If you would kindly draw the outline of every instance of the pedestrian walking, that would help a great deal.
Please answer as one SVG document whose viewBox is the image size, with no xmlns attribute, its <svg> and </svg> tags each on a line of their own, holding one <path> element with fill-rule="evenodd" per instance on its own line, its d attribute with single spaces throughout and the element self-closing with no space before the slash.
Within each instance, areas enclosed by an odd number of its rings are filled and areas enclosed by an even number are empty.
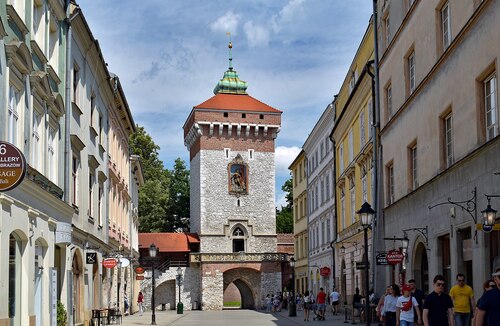
<svg viewBox="0 0 500 326">
<path fill-rule="evenodd" d="M 433 281 L 433 286 L 434 288 L 433 292 L 426 296 L 423 309 L 423 320 L 425 326 L 454 326 L 453 311 L 453 303 L 450 296 L 444 292 L 445 280 L 442 275 L 436 275 Z"/>
<path fill-rule="evenodd" d="M 316 297 L 316 299 L 318 314 L 316 319 L 319 320 L 325 320 L 326 300 L 327 295 L 326 294 L 323 289 L 323 287 L 320 287 L 320 291 L 318 293 Z"/>
<path fill-rule="evenodd" d="M 416 312 L 418 321 L 421 321 L 421 316 L 420 311 L 418 308 L 418 304 L 417 299 L 413 297 L 411 293 L 412 288 L 409 284 L 402 286 L 403 295 L 397 299 L 396 308 L 396 325 L 407 326 L 414 326 L 415 312 Z"/>
<path fill-rule="evenodd" d="M 144 297 L 142 293 L 143 292 L 139 292 L 137 300 L 138 305 L 139 309 L 139 316 L 142 316 L 143 312 L 143 307 Z"/>
<path fill-rule="evenodd" d="M 334 286 L 333 290 L 330 295 L 331 308 L 333 315 L 337 315 L 338 311 L 337 313 L 338 305 L 339 305 L 340 295 Z"/>
<path fill-rule="evenodd" d="M 482 326 L 485 320 L 487 323 L 487 325 L 500 325 L 500 268 L 497 268 L 492 275 L 496 286 L 483 294 L 478 305 L 477 315 L 475 320 L 476 326 Z"/>
<path fill-rule="evenodd" d="M 398 285 L 392 284 L 389 290 L 389 294 L 385 297 L 384 302 L 382 313 L 384 317 L 385 323 L 386 326 L 396 326 L 397 322 L 396 315 L 396 308 L 397 300 L 400 295 L 400 289 Z"/>
<path fill-rule="evenodd" d="M 385 297 L 390 294 L 390 292 L 391 286 L 387 286 L 385 294 L 380 298 L 376 308 L 376 313 L 379 320 L 379 326 L 381 326 L 385 325 L 385 318 L 382 314 L 384 305 Z"/>
<path fill-rule="evenodd" d="M 266 307 L 266 312 L 270 312 L 269 313 L 272 311 L 273 301 L 272 303 L 272 298 L 270 294 L 267 294 L 265 301 Z"/>
<path fill-rule="evenodd" d="M 475 304 L 473 290 L 470 286 L 466 284 L 465 279 L 465 274 L 459 273 L 456 277 L 457 284 L 453 286 L 450 290 L 450 296 L 452 300 L 454 308 L 454 318 L 455 326 L 470 326 L 471 317 L 475 309 Z"/>
<path fill-rule="evenodd" d="M 425 297 L 425 296 L 424 292 L 420 289 L 417 288 L 416 283 L 414 279 L 410 279 L 408 282 L 412 289 L 411 292 L 412 297 L 413 297 L 417 300 L 418 306 L 419 307 L 414 307 L 414 310 L 419 309 L 420 311 L 420 315 L 423 316 L 423 305 Z M 415 311 L 415 317 L 414 321 L 419 325 L 423 325 L 423 320 L 418 321 L 417 318 L 417 314 Z"/>
<path fill-rule="evenodd" d="M 496 287 L 496 283 L 491 279 L 483 283 L 483 292 L 482 296 L 478 299 L 474 315 L 476 318 L 477 320 L 478 312 L 478 307 L 480 302 L 482 298 L 486 292 L 495 288 Z M 487 326 L 486 314 L 485 313 L 485 318 L 483 318 L 483 322 L 482 325 L 477 325 L 480 326 Z M 476 322 L 474 322 L 474 325 L 476 325 Z"/>
<path fill-rule="evenodd" d="M 312 308 L 310 295 L 309 291 L 306 291 L 304 294 L 303 301 L 304 299 L 304 321 L 309 321 L 309 317 L 311 308 Z"/>
</svg>

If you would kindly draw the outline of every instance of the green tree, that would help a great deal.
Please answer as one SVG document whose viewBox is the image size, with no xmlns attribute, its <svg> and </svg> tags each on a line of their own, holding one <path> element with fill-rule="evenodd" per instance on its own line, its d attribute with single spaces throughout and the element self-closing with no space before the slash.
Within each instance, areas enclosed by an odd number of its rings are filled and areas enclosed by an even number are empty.
<svg viewBox="0 0 500 326">
<path fill-rule="evenodd" d="M 281 188 L 285 193 L 285 197 L 287 204 L 286 206 L 281 206 L 280 210 L 276 209 L 276 233 L 293 233 L 293 188 L 292 179 L 290 178 L 283 184 Z"/>
<path fill-rule="evenodd" d="M 169 208 L 167 213 L 168 219 L 168 229 L 171 231 L 178 231 L 187 232 L 189 229 L 190 205 L 190 193 L 189 176 L 190 174 L 185 165 L 185 163 L 181 158 L 176 158 L 173 170 L 170 171 L 171 180 L 169 202 Z"/>
<path fill-rule="evenodd" d="M 147 133 L 143 127 L 138 127 L 136 132 L 130 138 L 130 149 L 133 154 L 140 156 L 145 180 L 145 184 L 139 189 L 139 232 L 165 232 L 167 229 L 167 213 L 169 201 L 170 185 L 169 171 L 164 169 L 163 163 L 159 158 L 158 151 L 160 148 Z"/>
</svg>

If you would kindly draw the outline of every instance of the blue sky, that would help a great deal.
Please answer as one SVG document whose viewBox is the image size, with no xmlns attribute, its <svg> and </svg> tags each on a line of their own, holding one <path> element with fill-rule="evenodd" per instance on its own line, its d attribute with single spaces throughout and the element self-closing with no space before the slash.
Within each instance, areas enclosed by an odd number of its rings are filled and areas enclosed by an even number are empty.
<svg viewBox="0 0 500 326">
<path fill-rule="evenodd" d="M 284 196 L 280 187 L 289 176 L 287 168 L 296 156 L 317 120 L 338 91 L 369 22 L 372 10 L 372 0 L 249 0 L 245 1 L 193 0 L 120 0 L 110 1 L 82 0 L 78 2 L 82 9 L 94 36 L 99 42 L 109 70 L 119 76 L 136 123 L 143 126 L 161 148 L 160 157 L 167 168 L 171 168 L 175 159 L 180 157 L 189 163 L 189 154 L 183 143 L 182 126 L 193 107 L 213 96 L 213 89 L 228 66 L 228 37 L 225 33 L 230 31 L 233 45 L 233 65 L 242 80 L 248 83 L 247 92 L 254 97 L 282 111 L 282 127 L 276 142 L 276 192 L 277 206 L 284 204 Z"/>
</svg>

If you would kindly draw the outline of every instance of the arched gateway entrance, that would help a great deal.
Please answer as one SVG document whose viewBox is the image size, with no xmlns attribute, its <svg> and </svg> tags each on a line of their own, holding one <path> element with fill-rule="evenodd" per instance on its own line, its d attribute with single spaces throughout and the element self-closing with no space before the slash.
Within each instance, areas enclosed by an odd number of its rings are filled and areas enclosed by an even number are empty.
<svg viewBox="0 0 500 326">
<path fill-rule="evenodd" d="M 239 292 L 241 297 L 241 309 L 258 309 L 257 301 L 260 296 L 258 292 L 260 292 L 261 285 L 260 276 L 260 272 L 249 268 L 235 268 L 227 271 L 223 273 L 224 284 L 224 288 L 223 286 L 224 294 L 228 289 L 228 288 L 231 283 L 235 285 Z"/>
<path fill-rule="evenodd" d="M 429 289 L 429 279 L 428 262 L 427 251 L 423 243 L 419 242 L 417 246 L 415 251 L 413 267 L 413 274 L 418 288 L 423 289 Z"/>
</svg>

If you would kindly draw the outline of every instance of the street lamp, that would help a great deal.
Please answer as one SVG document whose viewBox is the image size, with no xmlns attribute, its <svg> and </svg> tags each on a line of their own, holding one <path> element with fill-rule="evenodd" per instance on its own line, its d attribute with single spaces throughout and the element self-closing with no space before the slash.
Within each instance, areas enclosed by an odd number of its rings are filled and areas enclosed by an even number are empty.
<svg viewBox="0 0 500 326">
<path fill-rule="evenodd" d="M 295 261 L 294 257 L 291 257 L 289 263 L 292 270 L 292 283 L 291 292 L 292 294 L 289 301 L 289 317 L 296 317 L 296 313 L 295 296 L 295 274 L 294 269 L 295 265 Z"/>
<path fill-rule="evenodd" d="M 360 210 L 356 212 L 360 217 L 361 223 L 363 227 L 364 233 L 364 244 L 365 250 L 364 254 L 365 276 L 365 309 L 366 325 L 370 325 L 370 313 L 369 290 L 369 273 L 368 250 L 368 237 L 367 233 L 369 228 L 371 227 L 373 216 L 376 212 L 372 209 L 371 205 L 366 202 L 364 202 Z"/>
<path fill-rule="evenodd" d="M 494 226 L 495 222 L 496 216 L 497 211 L 491 207 L 490 203 L 491 199 L 490 197 L 487 197 L 488 200 L 488 204 L 486 209 L 480 212 L 483 214 L 484 224 L 484 225 L 489 226 Z"/>
<path fill-rule="evenodd" d="M 155 277 L 154 272 L 155 268 L 154 264 L 155 258 L 157 254 L 157 246 L 153 243 L 152 243 L 149 248 L 149 254 L 151 258 L 152 262 L 152 296 L 151 300 L 152 306 L 151 305 L 152 311 L 152 318 L 151 325 L 156 325 L 155 310 Z"/>
<path fill-rule="evenodd" d="M 179 297 L 177 307 L 177 314 L 183 314 L 183 304 L 181 301 L 181 287 L 183 279 L 182 271 L 181 267 L 178 267 L 176 271 L 177 271 L 177 275 L 176 277 L 178 288 L 179 293 Z"/>
</svg>

